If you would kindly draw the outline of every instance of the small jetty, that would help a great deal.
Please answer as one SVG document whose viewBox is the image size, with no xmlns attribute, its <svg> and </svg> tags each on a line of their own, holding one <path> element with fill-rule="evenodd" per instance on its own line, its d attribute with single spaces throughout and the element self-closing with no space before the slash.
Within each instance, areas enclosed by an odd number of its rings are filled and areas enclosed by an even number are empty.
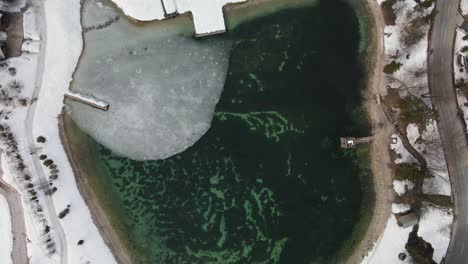
<svg viewBox="0 0 468 264">
<path fill-rule="evenodd" d="M 350 149 L 357 148 L 355 147 L 359 144 L 368 143 L 372 142 L 373 138 L 372 136 L 367 136 L 369 137 L 362 137 L 358 138 L 354 137 L 340 137 L 340 144 L 341 148 L 346 149 Z"/>
<path fill-rule="evenodd" d="M 109 104 L 105 102 L 98 100 L 89 96 L 84 95 L 67 90 L 66 94 L 65 92 L 65 97 L 78 101 L 91 106 L 98 109 L 105 111 L 107 111 L 109 108 Z"/>
</svg>

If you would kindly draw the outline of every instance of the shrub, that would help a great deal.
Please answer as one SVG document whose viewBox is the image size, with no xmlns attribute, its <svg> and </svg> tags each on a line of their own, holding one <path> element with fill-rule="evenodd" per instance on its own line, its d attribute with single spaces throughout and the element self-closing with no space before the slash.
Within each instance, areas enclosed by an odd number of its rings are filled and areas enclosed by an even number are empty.
<svg viewBox="0 0 468 264">
<path fill-rule="evenodd" d="M 416 123 L 421 127 L 425 127 L 426 123 L 429 119 L 433 119 L 436 117 L 436 113 L 430 108 L 420 99 L 412 95 L 408 95 L 400 100 L 399 105 L 401 111 L 400 116 L 401 121 L 407 124 L 412 123 Z"/>
<path fill-rule="evenodd" d="M 419 225 L 415 225 L 412 231 L 409 235 L 408 241 L 405 246 L 405 248 L 408 252 L 412 258 L 414 263 L 423 264 L 434 264 L 437 263 L 433 261 L 433 254 L 434 250 L 431 244 L 427 242 L 421 237 L 417 236 L 418 226 Z"/>
<path fill-rule="evenodd" d="M 462 39 L 464 40 L 468 40 L 468 35 L 465 35 L 465 37 L 464 35 Z"/>
<path fill-rule="evenodd" d="M 407 180 L 411 181 L 415 183 L 419 181 L 424 179 L 425 176 L 423 171 L 419 170 L 421 169 L 415 165 L 411 164 L 403 163 L 405 164 L 398 164 L 395 171 L 395 179 L 398 180 L 402 181 L 403 180 Z"/>
<path fill-rule="evenodd" d="M 70 211 L 69 206 L 67 206 L 67 208 L 61 211 L 58 216 L 60 219 L 64 218 Z"/>
<path fill-rule="evenodd" d="M 49 166 L 53 164 L 53 160 L 49 159 L 46 160 L 42 163 L 46 166 Z"/>
<path fill-rule="evenodd" d="M 46 142 L 46 138 L 42 136 L 38 136 L 40 137 L 36 137 L 38 138 L 36 139 L 38 143 L 45 143 Z"/>
<path fill-rule="evenodd" d="M 16 74 L 16 68 L 12 67 L 11 66 L 8 70 L 11 76 L 15 76 Z"/>
<path fill-rule="evenodd" d="M 77 245 L 82 245 L 84 242 L 84 240 L 79 240 L 77 243 Z"/>
<path fill-rule="evenodd" d="M 39 156 L 40 161 L 41 160 L 45 160 L 47 157 L 47 155 L 43 155 L 45 154 Z"/>
<path fill-rule="evenodd" d="M 394 60 L 392 62 L 384 66 L 383 72 L 387 74 L 392 74 L 399 70 L 402 65 L 403 64 Z"/>
<path fill-rule="evenodd" d="M 461 52 L 467 52 L 468 50 L 468 46 L 465 46 L 461 48 Z"/>
</svg>

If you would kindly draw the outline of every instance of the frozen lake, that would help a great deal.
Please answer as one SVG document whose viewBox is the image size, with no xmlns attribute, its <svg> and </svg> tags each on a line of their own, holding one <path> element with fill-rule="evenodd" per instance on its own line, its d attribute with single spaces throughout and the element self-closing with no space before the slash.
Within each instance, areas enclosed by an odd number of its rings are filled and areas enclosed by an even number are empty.
<svg viewBox="0 0 468 264">
<path fill-rule="evenodd" d="M 71 90 L 100 99 L 110 104 L 109 111 L 103 112 L 77 102 L 69 102 L 73 117 L 79 126 L 101 143 L 122 155 L 138 160 L 166 158 L 184 150 L 198 140 L 209 128 L 215 106 L 221 94 L 227 71 L 230 42 L 222 37 L 206 39 L 194 39 L 190 20 L 186 17 L 180 17 L 170 22 L 155 22 L 142 26 L 128 20 L 112 7 L 100 1 L 89 0 L 84 4 L 83 17 L 85 48 L 75 75 Z"/>
</svg>

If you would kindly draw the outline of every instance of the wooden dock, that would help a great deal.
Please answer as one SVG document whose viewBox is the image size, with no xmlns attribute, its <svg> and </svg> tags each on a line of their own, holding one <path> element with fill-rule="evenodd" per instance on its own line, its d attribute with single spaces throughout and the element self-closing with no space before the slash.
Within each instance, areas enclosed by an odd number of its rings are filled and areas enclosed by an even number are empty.
<svg viewBox="0 0 468 264">
<path fill-rule="evenodd" d="M 65 97 L 78 101 L 91 106 L 98 109 L 105 111 L 107 111 L 109 108 L 109 104 L 105 102 L 98 100 L 89 96 L 86 96 L 78 93 L 72 92 L 68 90 L 65 94 Z"/>
<path fill-rule="evenodd" d="M 341 137 L 340 140 L 340 144 L 341 148 L 348 149 L 357 148 L 355 147 L 359 144 L 369 143 L 372 142 L 373 138 L 372 136 L 367 136 L 369 137 L 362 137 L 358 138 L 354 137 Z"/>
</svg>

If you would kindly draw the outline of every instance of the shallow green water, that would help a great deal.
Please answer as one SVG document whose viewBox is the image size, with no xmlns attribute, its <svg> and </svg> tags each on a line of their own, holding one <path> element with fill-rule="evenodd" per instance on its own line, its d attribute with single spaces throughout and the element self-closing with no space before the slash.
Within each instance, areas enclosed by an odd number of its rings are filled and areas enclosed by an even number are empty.
<svg viewBox="0 0 468 264">
<path fill-rule="evenodd" d="M 359 211 L 363 197 L 362 183 L 368 172 L 359 170 L 354 151 L 341 151 L 338 142 L 339 137 L 345 135 L 365 135 L 368 129 L 359 124 L 363 117 L 359 110 L 360 98 L 359 81 L 362 76 L 357 56 L 359 47 L 359 24 L 351 7 L 339 1 L 323 0 L 315 7 L 284 11 L 243 24 L 221 37 L 233 40 L 229 69 L 224 90 L 216 109 L 211 128 L 195 145 L 180 154 L 164 160 L 140 162 L 116 156 L 100 145 L 99 157 L 109 170 L 108 181 L 119 200 L 114 203 L 124 208 L 130 232 L 129 237 L 147 254 L 149 263 L 329 263 L 350 234 L 359 217 Z"/>
</svg>

